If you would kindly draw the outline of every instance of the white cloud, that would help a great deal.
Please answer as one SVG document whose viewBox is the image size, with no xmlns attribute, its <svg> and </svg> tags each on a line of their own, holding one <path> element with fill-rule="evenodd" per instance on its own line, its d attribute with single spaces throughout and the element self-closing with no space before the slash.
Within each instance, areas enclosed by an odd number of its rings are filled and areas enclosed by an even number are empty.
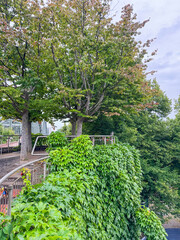
<svg viewBox="0 0 180 240">
<path fill-rule="evenodd" d="M 147 24 L 142 31 L 141 37 L 142 41 L 156 37 L 157 38 L 152 44 L 151 50 L 158 49 L 158 52 L 153 61 L 149 65 L 149 70 L 157 70 L 157 73 L 153 76 L 155 76 L 162 89 L 166 92 L 169 98 L 177 98 L 180 93 L 180 33 L 180 4 L 179 0 L 121 0 L 113 0 L 111 5 L 114 13 L 118 13 L 114 20 L 117 20 L 120 14 L 121 9 L 124 5 L 128 4 L 132 4 L 135 12 L 139 21 L 142 21 L 150 18 L 150 20 Z"/>
</svg>

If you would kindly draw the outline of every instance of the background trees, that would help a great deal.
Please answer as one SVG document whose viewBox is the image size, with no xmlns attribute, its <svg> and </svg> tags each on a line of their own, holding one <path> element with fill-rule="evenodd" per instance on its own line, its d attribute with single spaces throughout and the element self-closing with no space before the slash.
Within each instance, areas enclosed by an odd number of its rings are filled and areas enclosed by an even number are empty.
<svg viewBox="0 0 180 240">
<path fill-rule="evenodd" d="M 180 129 L 179 126 L 179 112 L 174 119 L 169 119 L 165 120 L 165 118 L 171 110 L 171 102 L 162 91 L 159 96 L 153 97 L 154 107 L 145 109 L 137 114 L 132 114 L 109 117 L 102 115 L 95 121 L 91 123 L 86 123 L 84 127 L 84 132 L 88 134 L 109 134 L 113 131 L 120 141 L 129 143 L 139 149 L 141 157 L 141 163 L 143 171 L 143 180 L 142 201 L 146 202 L 160 217 L 171 213 L 177 216 L 179 215 L 179 150 Z M 158 88 L 157 83 L 153 87 Z M 102 124 L 103 128 L 97 128 Z M 154 104 L 158 102 L 158 105 Z"/>
<path fill-rule="evenodd" d="M 9 0 L 0 2 L 0 114 L 5 118 L 12 118 L 22 121 L 22 136 L 21 155 L 21 159 L 25 159 L 27 157 L 27 153 L 31 151 L 31 121 L 39 120 L 42 119 L 41 110 L 37 105 L 36 99 L 42 98 L 44 86 L 43 77 L 45 69 L 44 58 L 42 48 L 42 40 L 43 34 L 41 30 L 42 19 L 41 8 L 37 1 L 22 1 L 18 0 L 14 1 Z"/>
</svg>

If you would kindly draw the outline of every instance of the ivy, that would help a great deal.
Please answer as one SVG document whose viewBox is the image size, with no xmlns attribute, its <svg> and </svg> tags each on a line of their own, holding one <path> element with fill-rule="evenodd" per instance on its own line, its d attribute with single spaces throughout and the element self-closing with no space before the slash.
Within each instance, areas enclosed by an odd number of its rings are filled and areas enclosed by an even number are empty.
<svg viewBox="0 0 180 240">
<path fill-rule="evenodd" d="M 60 148 L 61 148 L 67 145 L 68 143 L 68 141 L 66 137 L 65 138 L 65 134 L 58 131 L 54 132 L 50 132 L 52 133 L 47 137 L 47 142 L 49 147 L 48 147 L 47 151 L 55 150 L 55 149 L 59 147 Z"/>
<path fill-rule="evenodd" d="M 50 152 L 50 161 L 53 167 L 53 171 L 42 184 L 36 186 L 29 191 L 25 191 L 19 198 L 15 200 L 12 212 L 13 235 L 15 239 L 57 239 L 108 240 L 110 239 L 117 240 L 121 239 L 128 240 L 132 239 L 139 240 L 142 231 L 148 238 L 148 240 L 165 239 L 165 232 L 158 219 L 154 213 L 142 208 L 140 203 L 141 181 L 141 168 L 139 160 L 139 154 L 136 149 L 126 144 L 102 145 L 93 147 L 91 142 L 88 136 L 81 136 L 72 140 L 69 144 Z"/>
</svg>

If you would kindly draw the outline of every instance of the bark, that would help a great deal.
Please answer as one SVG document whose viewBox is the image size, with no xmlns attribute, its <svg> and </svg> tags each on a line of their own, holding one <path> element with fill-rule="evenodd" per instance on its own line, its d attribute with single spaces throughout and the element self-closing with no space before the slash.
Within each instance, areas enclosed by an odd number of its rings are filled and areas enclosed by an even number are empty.
<svg viewBox="0 0 180 240">
<path fill-rule="evenodd" d="M 28 153 L 31 153 L 32 149 L 32 142 L 31 129 L 31 121 L 28 121 Z"/>
<path fill-rule="evenodd" d="M 77 136 L 78 136 L 82 135 L 82 131 L 83 123 L 84 119 L 82 118 L 78 118 L 77 121 Z"/>
<path fill-rule="evenodd" d="M 76 121 L 74 120 L 75 121 L 71 121 L 72 129 L 72 135 L 76 135 Z"/>
<path fill-rule="evenodd" d="M 28 111 L 25 111 L 22 116 L 22 131 L 21 146 L 20 159 L 22 160 L 26 160 L 28 155 L 28 146 L 29 142 L 28 138 L 29 134 L 29 115 Z"/>
</svg>

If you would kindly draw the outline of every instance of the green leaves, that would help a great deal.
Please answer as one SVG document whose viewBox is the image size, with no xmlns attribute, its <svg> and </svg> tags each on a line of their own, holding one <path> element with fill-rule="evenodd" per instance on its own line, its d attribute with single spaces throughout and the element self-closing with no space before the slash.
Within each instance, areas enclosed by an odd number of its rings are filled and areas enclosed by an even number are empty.
<svg viewBox="0 0 180 240">
<path fill-rule="evenodd" d="M 19 198 L 14 201 L 14 206 L 12 210 L 12 217 L 13 233 L 14 239 L 40 239 L 47 240 L 51 239 L 84 240 L 88 239 L 97 240 L 107 240 L 112 239 L 116 240 L 123 239 L 127 240 L 132 239 L 139 240 L 141 231 L 150 236 L 161 239 L 164 234 L 162 226 L 153 212 L 149 221 L 153 221 L 153 232 L 144 226 L 146 222 L 147 214 L 145 211 L 141 211 L 140 204 L 141 180 L 141 169 L 139 159 L 139 153 L 132 147 L 126 144 L 103 145 L 92 148 L 92 144 L 88 136 L 81 136 L 73 140 L 69 145 L 50 152 L 50 161 L 57 166 L 56 170 L 48 176 L 42 184 L 35 186 L 32 190 L 24 192 Z"/>
<path fill-rule="evenodd" d="M 12 224 L 11 223 L 11 218 L 8 216 L 6 216 L 2 213 L 0 213 L 0 239 L 5 240 L 10 239 L 8 240 L 13 240 L 12 232 L 13 228 Z"/>
<path fill-rule="evenodd" d="M 59 147 L 60 148 L 64 147 L 64 146 L 68 145 L 68 141 L 66 137 L 65 138 L 65 134 L 58 131 L 54 132 L 52 132 L 47 138 L 47 142 L 49 147 L 48 148 L 47 150 L 50 151 L 55 149 Z"/>
<path fill-rule="evenodd" d="M 162 240 L 166 240 L 167 233 L 166 233 L 164 228 L 162 226 L 160 221 L 157 217 L 154 212 L 147 208 L 140 208 L 136 213 L 138 225 L 139 223 L 141 230 L 142 233 L 146 236 L 147 240 L 157 240 L 161 239 Z"/>
</svg>

